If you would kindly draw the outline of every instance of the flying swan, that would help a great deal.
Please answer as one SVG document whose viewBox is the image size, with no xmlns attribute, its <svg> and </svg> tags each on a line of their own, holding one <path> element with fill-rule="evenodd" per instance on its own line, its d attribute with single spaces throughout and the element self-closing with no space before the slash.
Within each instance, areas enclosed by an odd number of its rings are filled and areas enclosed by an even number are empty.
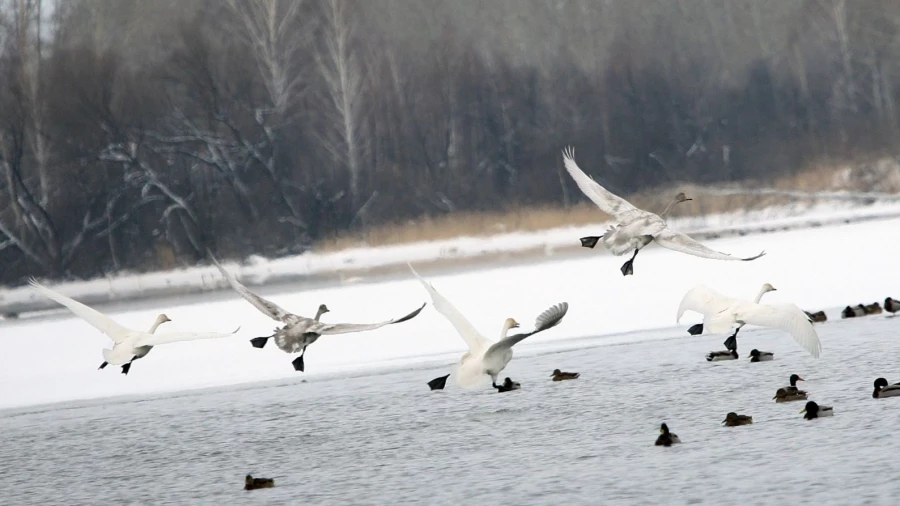
<svg viewBox="0 0 900 506">
<path fill-rule="evenodd" d="M 296 371 L 304 372 L 304 359 L 305 349 L 323 335 L 331 335 L 373 330 L 391 324 L 404 322 L 417 316 L 425 306 L 425 302 L 421 307 L 401 318 L 389 320 L 377 323 L 366 324 L 328 323 L 320 322 L 319 317 L 330 310 L 324 304 L 320 305 L 314 319 L 296 315 L 288 312 L 274 303 L 255 294 L 248 289 L 218 263 L 211 253 L 210 258 L 235 291 L 264 314 L 277 321 L 284 323 L 284 327 L 276 328 L 273 335 L 251 339 L 251 344 L 257 348 L 264 348 L 269 338 L 275 338 L 275 342 L 279 349 L 287 353 L 302 353 L 292 363 Z"/>
<path fill-rule="evenodd" d="M 236 333 L 240 327 L 231 332 L 201 332 L 153 333 L 162 322 L 160 317 L 149 332 L 129 329 L 119 324 L 105 315 L 77 301 L 39 284 L 33 277 L 29 282 L 37 292 L 54 301 L 66 307 L 73 313 L 109 337 L 114 343 L 112 349 L 103 349 L 104 362 L 100 365 L 99 369 L 103 369 L 108 364 L 121 365 L 123 374 L 127 374 L 132 361 L 144 357 L 153 346 L 183 341 L 228 337 Z"/>
<path fill-rule="evenodd" d="M 653 241 L 666 248 L 696 256 L 713 259 L 751 261 L 765 255 L 764 251 L 753 257 L 741 258 L 713 250 L 684 234 L 670 230 L 663 218 L 675 204 L 689 200 L 683 193 L 679 193 L 660 215 L 636 208 L 624 199 L 613 194 L 600 185 L 583 172 L 574 160 L 574 149 L 570 147 L 563 150 L 564 165 L 580 190 L 604 212 L 614 217 L 618 224 L 610 227 L 603 236 L 590 236 L 579 239 L 583 247 L 594 248 L 599 240 L 614 255 L 619 256 L 634 250 L 633 256 L 621 266 L 621 270 L 624 276 L 633 275 L 633 262 L 639 251 Z"/>
<path fill-rule="evenodd" d="M 739 327 L 748 324 L 780 329 L 791 334 L 794 339 L 815 358 L 819 358 L 821 351 L 821 344 L 815 329 L 807 315 L 797 306 L 789 303 L 768 305 L 727 297 L 701 284 L 696 286 L 687 292 L 679 305 L 676 322 L 680 321 L 685 311 L 689 310 L 703 314 L 703 334 L 724 333 L 731 330 L 736 323 Z"/>
<path fill-rule="evenodd" d="M 457 384 L 463 388 L 470 389 L 479 386 L 486 375 L 491 376 L 493 388 L 503 387 L 497 384 L 497 377 L 510 361 L 513 355 L 512 347 L 519 342 L 535 334 L 553 327 L 560 323 L 568 309 L 568 303 L 564 302 L 552 306 L 540 314 L 535 321 L 535 328 L 530 332 L 512 335 L 507 335 L 510 329 L 520 327 L 513 318 L 507 318 L 502 327 L 500 340 L 494 342 L 482 336 L 460 312 L 428 282 L 419 275 L 409 263 L 410 271 L 415 275 L 431 296 L 435 309 L 451 323 L 469 347 L 469 351 L 462 356 L 457 372 L 453 374 Z"/>
</svg>

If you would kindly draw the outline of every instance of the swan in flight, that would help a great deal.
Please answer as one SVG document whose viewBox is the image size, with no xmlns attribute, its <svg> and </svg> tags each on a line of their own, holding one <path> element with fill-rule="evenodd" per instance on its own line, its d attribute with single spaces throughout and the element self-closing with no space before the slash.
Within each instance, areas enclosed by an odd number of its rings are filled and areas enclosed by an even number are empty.
<svg viewBox="0 0 900 506">
<path fill-rule="evenodd" d="M 633 250 L 633 256 L 621 266 L 622 275 L 632 275 L 634 259 L 640 250 L 652 242 L 669 249 L 696 256 L 713 259 L 751 261 L 765 255 L 764 251 L 755 256 L 745 258 L 737 257 L 710 249 L 686 235 L 669 229 L 664 218 L 674 204 L 690 200 L 683 193 L 679 193 L 660 215 L 636 208 L 624 199 L 611 193 L 592 179 L 579 168 L 574 159 L 574 149 L 570 147 L 563 150 L 564 165 L 582 192 L 604 212 L 615 218 L 617 224 L 610 227 L 604 235 L 583 237 L 580 240 L 583 247 L 594 248 L 599 240 L 614 255 L 619 256 Z"/>
<path fill-rule="evenodd" d="M 733 325 L 738 324 L 739 328 L 746 324 L 780 329 L 791 334 L 794 339 L 815 358 L 819 358 L 821 351 L 821 344 L 815 329 L 807 315 L 797 306 L 791 303 L 766 305 L 725 296 L 703 285 L 697 285 L 686 293 L 679 305 L 676 322 L 683 316 L 684 312 L 688 310 L 703 314 L 704 333 L 723 333 L 732 329 Z"/>
<path fill-rule="evenodd" d="M 732 335 L 728 337 L 724 343 L 723 343 L 726 349 L 736 351 L 737 346 L 736 337 L 738 332 L 743 326 L 743 324 L 739 324 Z M 778 291 L 771 284 L 765 283 L 761 288 L 754 300 L 754 302 L 758 304 L 764 294 L 773 291 Z M 703 323 L 692 325 L 687 331 L 692 335 L 703 334 Z"/>
<path fill-rule="evenodd" d="M 129 372 L 133 361 L 145 357 L 151 350 L 154 346 L 147 345 L 139 347 L 135 350 L 136 352 L 135 356 L 128 363 L 121 365 L 121 373 L 127 375 Z M 152 335 L 161 324 L 172 321 L 164 314 L 160 314 L 147 332 Z M 109 363 L 103 362 L 98 369 L 104 369 Z"/>
<path fill-rule="evenodd" d="M 276 328 L 273 335 L 251 339 L 251 344 L 257 348 L 264 348 L 269 338 L 274 338 L 278 348 L 287 353 L 302 353 L 292 363 L 296 371 L 304 372 L 304 359 L 305 349 L 323 335 L 332 335 L 373 330 L 388 325 L 407 321 L 418 315 L 425 306 L 425 304 L 402 318 L 368 324 L 328 323 L 320 322 L 319 317 L 330 310 L 324 304 L 320 305 L 314 318 L 299 316 L 288 312 L 276 304 L 257 295 L 248 289 L 218 263 L 211 253 L 210 258 L 234 290 L 246 300 L 264 314 L 277 321 L 284 323 L 284 327 Z"/>
<path fill-rule="evenodd" d="M 409 263 L 411 271 L 430 294 L 435 309 L 451 323 L 469 347 L 469 351 L 462 356 L 457 372 L 453 374 L 458 385 L 467 389 L 477 387 L 487 375 L 491 377 L 493 387 L 499 389 L 502 385 L 497 385 L 497 377 L 513 357 L 512 347 L 519 342 L 535 334 L 551 328 L 559 324 L 567 312 L 569 303 L 563 302 L 550 307 L 537 317 L 534 330 L 526 333 L 507 335 L 510 329 L 519 327 L 519 323 L 512 318 L 507 318 L 502 326 L 500 339 L 495 342 L 483 337 L 461 313 L 427 281 L 420 276 Z"/>
<path fill-rule="evenodd" d="M 201 332 L 153 333 L 161 323 L 160 318 L 165 315 L 160 315 L 150 332 L 128 329 L 101 313 L 77 301 L 41 285 L 33 278 L 28 281 L 37 292 L 54 301 L 66 307 L 73 313 L 109 337 L 114 343 L 112 349 L 103 349 L 104 361 L 98 369 L 102 369 L 109 364 L 123 366 L 122 373 L 127 374 L 132 361 L 147 355 L 153 346 L 183 341 L 228 337 L 236 333 L 240 327 L 231 332 Z M 165 321 L 169 321 L 166 316 Z"/>
</svg>

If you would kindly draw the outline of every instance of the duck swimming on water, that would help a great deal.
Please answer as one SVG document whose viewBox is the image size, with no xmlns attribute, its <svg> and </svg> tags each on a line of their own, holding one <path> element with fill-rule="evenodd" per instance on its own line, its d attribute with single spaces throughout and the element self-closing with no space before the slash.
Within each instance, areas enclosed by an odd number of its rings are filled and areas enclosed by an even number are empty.
<svg viewBox="0 0 900 506">
<path fill-rule="evenodd" d="M 252 490 L 264 488 L 270 488 L 274 487 L 274 479 L 268 478 L 255 478 L 248 474 L 245 478 L 245 485 L 244 490 Z"/>
<path fill-rule="evenodd" d="M 752 424 L 752 416 L 746 415 L 740 415 L 734 412 L 730 412 L 726 415 L 726 419 L 721 422 L 728 426 L 738 426 Z"/>
<path fill-rule="evenodd" d="M 706 362 L 718 362 L 722 360 L 738 360 L 738 353 L 736 349 L 732 350 L 724 351 L 712 351 L 706 354 Z"/>
<path fill-rule="evenodd" d="M 900 383 L 889 385 L 888 381 L 884 378 L 877 378 L 874 383 L 874 387 L 873 398 L 882 398 L 887 397 L 900 396 Z"/>
<path fill-rule="evenodd" d="M 790 385 L 786 387 L 779 388 L 776 392 L 774 399 L 776 403 L 796 401 L 799 400 L 806 400 L 808 396 L 807 392 L 800 390 L 796 385 L 797 381 L 806 381 L 797 374 L 792 374 L 789 379 Z"/>
<path fill-rule="evenodd" d="M 508 377 L 506 377 L 503 383 L 499 385 L 492 383 L 492 386 L 498 390 L 498 392 L 505 392 L 520 389 L 521 386 L 519 382 L 514 382 Z"/>
<path fill-rule="evenodd" d="M 671 433 L 666 423 L 662 423 L 660 429 L 660 434 L 657 439 L 655 443 L 656 446 L 670 446 L 673 444 L 677 444 L 682 442 L 677 435 L 673 433 Z"/>
<path fill-rule="evenodd" d="M 816 418 L 833 416 L 833 407 L 829 406 L 821 406 L 813 401 L 809 401 L 804 409 L 799 413 L 805 413 L 804 419 L 811 420 Z"/>
<path fill-rule="evenodd" d="M 756 349 L 752 349 L 750 353 L 750 362 L 754 362 L 769 361 L 773 360 L 775 354 L 771 352 L 760 351 Z"/>
</svg>

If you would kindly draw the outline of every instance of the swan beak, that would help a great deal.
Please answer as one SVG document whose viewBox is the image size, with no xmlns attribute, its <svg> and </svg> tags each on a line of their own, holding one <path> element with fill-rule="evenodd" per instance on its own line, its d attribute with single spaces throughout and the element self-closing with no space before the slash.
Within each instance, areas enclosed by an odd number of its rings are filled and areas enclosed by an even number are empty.
<svg viewBox="0 0 900 506">
<path fill-rule="evenodd" d="M 806 408 L 805 408 L 799 412 L 801 414 L 806 413 L 807 409 L 806 411 Z"/>
</svg>

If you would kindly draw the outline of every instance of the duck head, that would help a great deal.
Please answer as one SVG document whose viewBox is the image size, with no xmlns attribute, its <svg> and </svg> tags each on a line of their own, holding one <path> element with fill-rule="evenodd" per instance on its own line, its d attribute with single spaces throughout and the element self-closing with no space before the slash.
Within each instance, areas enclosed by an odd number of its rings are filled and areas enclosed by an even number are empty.
<svg viewBox="0 0 900 506">
<path fill-rule="evenodd" d="M 796 386 L 796 382 L 799 381 L 805 381 L 803 378 L 796 374 L 792 374 L 790 377 L 790 385 L 792 386 Z"/>
<path fill-rule="evenodd" d="M 721 422 L 722 423 L 732 422 L 736 421 L 738 417 L 737 413 L 733 412 L 729 412 L 726 416 L 726 419 Z"/>
<path fill-rule="evenodd" d="M 884 378 L 877 378 L 874 382 L 874 388 L 873 397 L 877 397 L 877 395 L 883 388 L 888 386 L 888 381 Z"/>
<path fill-rule="evenodd" d="M 660 429 L 660 434 L 669 434 L 670 432 L 668 427 L 666 423 L 662 423 Z"/>
<path fill-rule="evenodd" d="M 551 375 L 552 376 L 560 375 L 561 374 L 561 370 L 559 369 L 555 369 Z"/>
<path fill-rule="evenodd" d="M 813 401 L 808 401 L 804 409 L 800 411 L 801 414 L 805 413 L 804 418 L 807 419 L 812 419 L 817 417 L 818 415 L 819 408 L 818 404 Z"/>
</svg>

